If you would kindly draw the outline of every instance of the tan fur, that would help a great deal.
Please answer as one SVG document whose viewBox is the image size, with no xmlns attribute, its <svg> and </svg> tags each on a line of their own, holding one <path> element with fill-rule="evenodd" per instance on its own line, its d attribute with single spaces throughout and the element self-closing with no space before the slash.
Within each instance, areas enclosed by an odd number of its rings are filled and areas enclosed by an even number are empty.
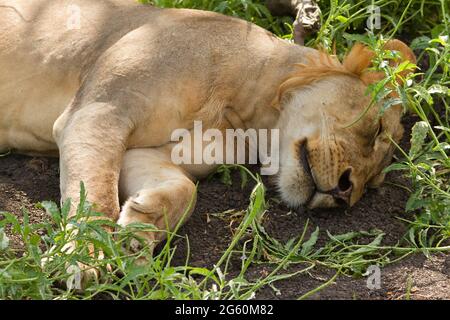
<svg viewBox="0 0 450 320">
<path fill-rule="evenodd" d="M 300 161 L 298 142 L 305 143 L 307 137 L 308 160 L 312 169 L 313 181 L 299 172 L 298 166 L 292 171 L 285 163 L 279 178 L 280 193 L 288 203 L 308 201 L 310 207 L 334 206 L 336 203 L 330 194 L 336 194 L 335 190 L 340 178 L 346 170 L 351 170 L 352 190 L 347 202 L 352 205 L 360 198 L 366 185 L 374 187 L 380 185 L 384 179 L 383 168 L 389 163 L 393 150 L 390 140 L 399 141 L 403 132 L 400 122 L 402 108 L 399 104 L 390 108 L 378 122 L 378 108 L 375 104 L 364 117 L 350 127 L 347 125 L 357 119 L 372 100 L 365 94 L 366 86 L 384 78 L 384 73 L 369 71 L 375 53 L 362 44 L 356 44 L 340 64 L 337 58 L 320 51 L 307 57 L 308 63 L 296 64 L 297 70 L 289 75 L 282 83 L 272 105 L 281 111 L 281 105 L 295 105 L 303 104 L 301 114 L 288 113 L 290 118 L 294 117 L 297 121 L 306 114 L 311 113 L 311 117 L 305 117 L 303 122 L 321 123 L 319 127 L 305 137 L 299 136 L 289 149 L 292 157 Z M 414 54 L 405 44 L 398 40 L 389 40 L 383 49 L 399 51 L 403 61 L 415 62 Z M 410 70 L 404 70 L 397 79 L 400 83 Z M 288 125 L 279 126 L 287 131 L 296 130 Z M 376 138 L 375 133 L 380 127 L 384 130 Z M 328 99 L 321 95 L 321 91 L 333 97 Z M 298 197 L 299 189 L 304 191 L 303 197 Z M 314 188 L 308 187 L 313 184 Z"/>
<path fill-rule="evenodd" d="M 139 5 L 131 0 L 0 0 L 0 116 L 0 149 L 47 154 L 59 152 L 60 157 L 62 201 L 70 197 L 75 205 L 78 201 L 80 180 L 84 182 L 88 191 L 88 199 L 109 217 L 125 224 L 138 221 L 153 223 L 159 227 L 173 229 L 191 200 L 195 201 L 193 179 L 207 175 L 216 165 L 196 165 L 174 166 L 169 160 L 173 145 L 169 138 L 175 128 L 193 129 L 193 120 L 203 120 L 206 128 L 279 128 L 281 133 L 281 169 L 278 179 L 282 198 L 290 205 L 336 206 L 335 198 L 328 193 L 335 190 L 344 171 L 352 168 L 350 179 L 354 190 L 343 194 L 351 206 L 361 197 L 364 187 L 378 176 L 391 157 L 392 149 L 387 137 L 390 133 L 397 140 L 402 133 L 399 109 L 387 112 L 383 118 L 383 134 L 375 138 L 378 127 L 376 107 L 359 122 L 348 129 L 345 125 L 360 114 L 371 98 L 365 95 L 366 84 L 360 79 L 370 59 L 361 45 L 354 48 L 343 64 L 322 52 L 289 43 L 248 22 L 213 13 L 193 10 L 161 9 Z M 67 29 L 68 7 L 78 5 L 81 13 L 81 28 Z M 298 147 L 304 144 L 312 176 L 300 165 Z M 161 240 L 165 235 L 148 235 L 149 240 Z M 119 189 L 124 205 L 120 208 Z M 279 106 L 278 110 L 272 107 L 273 100 Z M 397 43 L 395 48 L 406 49 Z M 163 223 L 165 213 L 168 224 Z"/>
<path fill-rule="evenodd" d="M 320 51 L 307 57 L 308 63 L 304 64 L 296 64 L 298 70 L 289 76 L 280 86 L 276 97 L 272 103 L 278 109 L 281 96 L 298 87 L 310 84 L 327 76 L 340 75 L 345 75 L 359 78 L 367 85 L 380 80 L 384 77 L 384 74 L 371 71 L 368 70 L 372 63 L 375 53 L 362 43 L 357 43 L 352 48 L 341 64 L 336 57 L 330 55 L 324 51 Z M 400 51 L 403 61 L 407 60 L 414 64 L 416 61 L 415 57 L 411 50 L 401 41 L 395 39 L 387 42 L 383 49 L 387 50 Z M 404 77 L 411 71 L 405 70 L 400 74 Z"/>
</svg>

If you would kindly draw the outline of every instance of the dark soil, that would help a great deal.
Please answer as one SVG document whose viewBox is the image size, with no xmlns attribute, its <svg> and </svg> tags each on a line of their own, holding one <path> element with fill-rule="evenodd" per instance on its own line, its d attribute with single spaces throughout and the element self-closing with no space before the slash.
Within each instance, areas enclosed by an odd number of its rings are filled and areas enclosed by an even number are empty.
<svg viewBox="0 0 450 320">
<path fill-rule="evenodd" d="M 306 210 L 291 211 L 280 202 L 270 181 L 265 181 L 268 188 L 267 198 L 271 203 L 265 224 L 267 232 L 276 238 L 284 241 L 300 236 L 307 218 L 314 229 L 317 225 L 324 235 L 326 230 L 333 234 L 340 234 L 351 231 L 379 229 L 386 233 L 383 244 L 394 244 L 400 240 L 406 231 L 406 225 L 396 217 L 409 218 L 403 209 L 408 196 L 407 191 L 397 185 L 408 185 L 407 180 L 394 173 L 388 176 L 386 182 L 380 189 L 368 191 L 361 201 L 350 209 L 338 209 L 314 211 Z M 411 287 L 410 294 L 412 299 L 450 299 L 450 255 L 438 254 L 428 259 L 421 255 L 415 255 L 381 269 L 381 290 L 371 290 L 367 288 L 365 278 L 355 278 L 342 276 L 333 284 L 312 296 L 313 299 L 405 299 L 408 283 Z M 211 214 L 233 209 L 245 209 L 248 205 L 251 186 L 241 189 L 239 175 L 235 174 L 233 178 L 234 182 L 232 186 L 225 185 L 217 179 L 201 182 L 199 187 L 197 207 L 192 217 L 180 231 L 180 235 L 188 235 L 191 254 L 189 261 L 190 265 L 211 267 L 218 259 L 229 245 L 234 224 Z M 49 158 L 32 158 L 18 155 L 0 156 L 0 211 L 7 211 L 21 217 L 23 207 L 30 212 L 30 221 L 35 224 L 47 218 L 44 212 L 34 205 L 41 200 L 59 201 L 59 183 L 58 160 Z M 298 276 L 275 284 L 278 294 L 271 288 L 262 289 L 257 297 L 263 299 L 294 299 L 315 288 L 334 275 L 334 270 L 314 269 L 311 273 Z M 175 263 L 185 264 L 186 241 L 181 239 L 176 241 L 178 248 Z M 258 277 L 271 269 L 258 264 L 249 268 L 249 274 Z M 405 122 L 405 126 L 408 130 L 415 119 L 408 118 Z M 20 239 L 11 239 L 15 247 L 21 247 Z M 230 271 L 239 270 L 240 266 L 236 262 Z M 401 145 L 407 147 L 408 133 Z"/>
</svg>

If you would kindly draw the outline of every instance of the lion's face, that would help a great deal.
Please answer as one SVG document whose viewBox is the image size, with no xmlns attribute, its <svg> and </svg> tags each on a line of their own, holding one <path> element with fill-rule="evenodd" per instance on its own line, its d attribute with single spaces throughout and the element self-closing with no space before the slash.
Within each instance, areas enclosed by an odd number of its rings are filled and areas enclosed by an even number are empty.
<svg viewBox="0 0 450 320">
<path fill-rule="evenodd" d="M 295 92 L 282 110 L 279 122 L 280 134 L 280 169 L 278 184 L 282 198 L 291 206 L 307 205 L 312 208 L 321 207 L 332 207 L 340 205 L 352 205 L 360 199 L 366 186 L 375 186 L 382 182 L 383 178 L 382 170 L 390 161 L 394 149 L 388 137 L 389 135 L 397 141 L 401 138 L 403 130 L 400 123 L 401 113 L 400 107 L 395 107 L 388 111 L 380 118 L 378 114 L 379 106 L 375 105 L 358 121 L 349 127 L 352 121 L 358 119 L 370 103 L 371 98 L 366 94 L 366 87 L 361 80 L 345 76 L 338 76 L 325 79 Z"/>
<path fill-rule="evenodd" d="M 373 53 L 363 46 L 357 44 L 342 64 L 328 56 L 323 55 L 310 65 L 300 65 L 301 70 L 282 84 L 278 96 L 280 115 L 278 126 L 280 130 L 280 169 L 278 177 L 278 187 L 284 201 L 293 208 L 304 204 L 311 208 L 345 205 L 352 206 L 360 199 L 366 187 L 377 187 L 384 181 L 383 169 L 390 163 L 394 149 L 391 139 L 398 142 L 403 134 L 401 123 L 402 105 L 397 105 L 389 108 L 380 116 L 381 105 L 374 104 L 368 109 L 372 99 L 367 90 L 367 85 L 380 79 L 381 74 L 367 71 L 370 64 Z M 392 40 L 386 44 L 387 49 L 400 51 L 403 60 L 415 61 L 414 54 L 406 45 L 397 40 Z"/>
</svg>

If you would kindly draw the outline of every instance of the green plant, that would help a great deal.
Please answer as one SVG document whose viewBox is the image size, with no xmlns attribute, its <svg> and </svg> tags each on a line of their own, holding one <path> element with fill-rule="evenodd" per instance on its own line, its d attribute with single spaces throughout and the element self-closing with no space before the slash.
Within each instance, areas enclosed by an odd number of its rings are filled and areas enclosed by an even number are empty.
<svg viewBox="0 0 450 320">
<path fill-rule="evenodd" d="M 152 4 L 159 7 L 166 8 L 182 8 L 199 9 L 216 12 L 244 19 L 254 23 L 264 28 L 273 32 L 283 38 L 292 39 L 292 26 L 293 19 L 289 17 L 274 18 L 261 0 L 230 0 L 226 1 L 222 0 L 140 0 L 141 3 L 148 4 Z"/>
<path fill-rule="evenodd" d="M 169 238 L 160 252 L 153 257 L 147 243 L 135 235 L 136 231 L 155 231 L 154 226 L 139 224 L 121 228 L 107 220 L 90 219 L 98 216 L 85 201 L 85 193 L 82 187 L 81 200 L 76 217 L 68 218 L 69 201 L 60 210 L 54 203 L 46 202 L 40 204 L 52 218 L 52 222 L 30 225 L 26 210 L 21 224 L 16 217 L 8 213 L 2 213 L 0 224 L 0 299 L 79 299 L 102 298 L 125 299 L 207 299 L 223 297 L 225 288 L 231 290 L 230 297 L 239 298 L 242 290 L 249 285 L 236 281 L 232 282 L 225 280 L 221 271 L 221 262 L 217 264 L 215 269 L 196 268 L 188 266 L 171 266 L 171 260 L 176 247 L 170 245 L 175 233 L 169 233 Z M 81 282 L 74 286 L 74 282 L 79 274 L 79 264 L 99 272 L 101 276 L 97 279 L 83 284 L 84 290 L 76 290 Z M 24 244 L 23 249 L 10 248 L 8 238 L 4 231 L 7 227 L 13 235 L 20 238 Z M 133 254 L 129 249 L 131 241 L 139 241 L 143 249 Z M 67 251 L 67 244 L 74 244 L 73 250 Z M 112 233 L 106 231 L 104 227 L 115 228 Z M 221 261 L 226 259 L 228 255 L 224 255 Z M 146 262 L 140 263 L 143 258 Z"/>
</svg>

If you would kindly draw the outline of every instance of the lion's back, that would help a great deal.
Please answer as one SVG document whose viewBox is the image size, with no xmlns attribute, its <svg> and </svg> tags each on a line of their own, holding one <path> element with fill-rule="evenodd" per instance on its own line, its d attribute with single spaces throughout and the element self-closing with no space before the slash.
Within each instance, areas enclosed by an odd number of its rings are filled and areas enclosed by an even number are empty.
<svg viewBox="0 0 450 320">
<path fill-rule="evenodd" d="M 259 73 L 267 60 L 284 47 L 281 41 L 265 30 L 245 21 L 210 12 L 185 9 L 161 9 L 137 4 L 132 0 L 10 0 L 0 0 L 0 24 L 6 29 L 0 35 L 0 87 L 5 90 L 0 90 L 0 132 L 8 132 L 7 143 L 17 149 L 46 149 L 55 147 L 52 134 L 53 124 L 78 93 L 86 91 L 85 97 L 95 99 L 101 94 L 106 94 L 110 100 L 114 95 L 126 95 L 127 105 L 135 98 L 148 102 L 150 97 L 172 96 L 175 88 L 180 91 L 178 96 L 182 97 L 182 89 L 191 98 L 174 101 L 168 107 L 158 100 L 154 104 L 160 106 L 159 113 L 177 113 L 173 106 L 175 102 L 181 113 L 191 113 L 201 108 L 212 92 L 222 101 L 237 95 L 245 81 Z M 139 95 L 127 93 L 139 91 L 147 93 L 144 98 Z"/>
</svg>

